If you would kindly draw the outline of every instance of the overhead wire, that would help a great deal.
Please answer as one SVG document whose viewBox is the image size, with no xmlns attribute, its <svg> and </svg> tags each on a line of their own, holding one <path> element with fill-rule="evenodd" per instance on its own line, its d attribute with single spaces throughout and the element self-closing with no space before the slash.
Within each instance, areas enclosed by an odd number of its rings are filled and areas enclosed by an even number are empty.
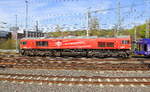
<svg viewBox="0 0 150 92">
<path fill-rule="evenodd" d="M 60 21 L 66 22 L 64 21 L 68 20 L 72 20 L 76 21 L 77 19 L 81 20 L 83 18 L 81 17 L 82 18 L 78 17 L 85 14 L 83 13 L 76 13 L 66 14 L 62 13 L 58 14 L 51 14 L 49 12 L 47 16 L 49 21 L 48 23 L 50 23 L 51 20 L 52 22 L 52 20 L 58 23 L 60 23 Z M 95 13 L 99 13 L 107 11 L 112 11 L 118 9 L 116 8 L 112 8 L 114 7 L 106 9 L 94 10 L 90 12 Z M 136 4 L 123 6 L 119 7 L 122 9 L 127 8 L 141 6 L 145 4 L 141 3 L 140 4 Z M 72 1 L 81 1 L 79 0 L 53 0 L 55 1 L 59 1 L 57 2 L 63 1 L 61 2 L 65 1 L 63 2 Z M 125 16 L 126 17 L 131 15 L 128 15 L 132 12 L 127 12 L 130 13 Z M 44 0 L 36 0 L 41 2 Z M 83 22 L 80 24 L 85 24 Z M 51 17 L 53 18 L 48 18 Z M 63 18 L 66 17 L 68 18 Z M 46 0 L 48 1 L 50 0 Z M 84 18 L 83 19 L 84 21 Z"/>
</svg>

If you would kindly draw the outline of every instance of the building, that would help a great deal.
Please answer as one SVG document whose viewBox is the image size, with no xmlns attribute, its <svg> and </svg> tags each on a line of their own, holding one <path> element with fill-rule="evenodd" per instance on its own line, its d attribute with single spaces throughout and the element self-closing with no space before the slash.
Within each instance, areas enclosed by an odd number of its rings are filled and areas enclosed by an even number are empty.
<svg viewBox="0 0 150 92">
<path fill-rule="evenodd" d="M 12 35 L 12 39 L 20 39 L 26 37 L 27 34 L 27 37 L 33 37 L 31 38 L 36 37 L 44 37 L 45 35 L 46 34 L 41 31 L 29 30 L 31 31 L 26 32 L 25 30 L 18 27 L 11 27 L 10 30 Z"/>
<path fill-rule="evenodd" d="M 46 34 L 40 31 L 28 31 L 27 34 L 25 30 L 24 32 L 24 35 L 27 35 L 27 37 L 44 37 L 45 35 Z"/>
<path fill-rule="evenodd" d="M 0 39 L 7 39 L 11 38 L 11 32 L 0 30 Z"/>
<path fill-rule="evenodd" d="M 12 33 L 12 39 L 17 39 L 17 35 L 19 30 L 19 27 L 11 27 L 10 30 Z"/>
</svg>

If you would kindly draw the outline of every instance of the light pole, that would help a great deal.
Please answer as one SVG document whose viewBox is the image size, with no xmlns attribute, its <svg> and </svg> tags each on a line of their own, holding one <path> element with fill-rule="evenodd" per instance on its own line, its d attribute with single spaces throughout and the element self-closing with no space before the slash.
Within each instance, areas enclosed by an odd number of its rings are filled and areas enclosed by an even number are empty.
<svg viewBox="0 0 150 92">
<path fill-rule="evenodd" d="M 37 20 L 36 22 L 36 31 L 38 34 L 39 30 L 39 24 Z"/>
<path fill-rule="evenodd" d="M 26 24 L 25 33 L 25 37 L 28 37 L 28 0 L 25 0 L 26 6 Z"/>
<path fill-rule="evenodd" d="M 88 38 L 89 34 L 90 28 L 90 23 L 91 15 L 90 8 L 88 8 L 87 17 L 88 26 L 86 34 L 88 35 L 86 35 Z"/>
<path fill-rule="evenodd" d="M 145 38 L 149 38 L 149 32 L 150 24 L 150 20 L 149 15 L 146 14 L 146 19 L 147 17 L 146 23 L 146 27 Z M 146 9 L 145 7 L 145 12 L 148 13 L 149 9 L 148 5 L 149 7 L 149 1 L 147 0 L 143 0 L 145 1 Z"/>
<path fill-rule="evenodd" d="M 117 29 L 116 32 L 117 30 L 116 35 L 117 37 L 119 34 L 120 29 L 121 31 L 121 19 L 120 8 L 121 4 L 120 6 L 120 0 L 117 0 L 117 13 L 118 19 Z"/>
<path fill-rule="evenodd" d="M 145 34 L 146 32 L 145 37 L 148 38 L 149 38 L 149 33 L 150 23 L 150 19 L 148 20 L 146 20 L 146 30 Z"/>
<path fill-rule="evenodd" d="M 19 16 L 15 15 L 16 21 L 16 26 L 15 31 L 16 29 L 16 52 L 18 49 L 18 17 Z"/>
<path fill-rule="evenodd" d="M 135 22 L 135 24 L 134 28 L 135 26 L 134 31 L 134 41 L 135 41 L 134 45 L 134 49 L 135 51 L 137 44 L 136 46 L 137 36 L 137 26 Z"/>
<path fill-rule="evenodd" d="M 16 23 L 16 28 L 18 25 L 18 15 L 15 15 Z"/>
</svg>

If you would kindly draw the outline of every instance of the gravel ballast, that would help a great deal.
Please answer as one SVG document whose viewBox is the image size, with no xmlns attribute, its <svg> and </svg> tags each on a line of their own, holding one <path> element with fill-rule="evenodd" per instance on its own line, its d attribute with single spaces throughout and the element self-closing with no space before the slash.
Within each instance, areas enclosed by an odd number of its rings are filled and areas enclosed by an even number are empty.
<svg viewBox="0 0 150 92">
<path fill-rule="evenodd" d="M 2 69 L 1 68 L 0 73 L 10 73 L 25 74 L 33 74 L 46 75 L 50 75 L 65 76 L 90 76 L 88 77 L 93 76 L 99 76 L 114 77 L 150 77 L 150 71 L 94 71 L 78 70 L 54 70 L 38 69 L 31 69 L 33 70 L 29 69 Z"/>
<path fill-rule="evenodd" d="M 150 86 L 145 86 L 143 87 L 139 85 L 137 86 L 135 85 L 134 87 L 130 85 L 121 87 L 120 85 L 114 86 L 113 87 L 109 85 L 102 86 L 98 85 L 89 85 L 70 85 L 72 86 L 66 85 L 58 85 L 54 84 L 50 85 L 46 84 L 38 84 L 34 83 L 32 84 L 26 83 L 22 83 L 22 84 L 18 82 L 12 83 L 13 82 L 8 82 L 0 81 L 0 92 L 150 92 Z M 115 77 L 150 77 L 150 71 L 92 71 L 70 70 L 55 70 L 37 69 L 32 69 L 34 70 L 28 69 L 0 69 L 0 73 L 4 73 L 21 74 L 29 74 L 44 75 L 48 75 L 65 76 L 98 76 Z"/>
<path fill-rule="evenodd" d="M 43 85 L 31 84 L 27 84 L 11 83 L 8 82 L 4 83 L 0 82 L 0 92 L 149 92 L 150 88 L 150 87 L 146 87 L 134 86 L 136 87 L 126 86 L 123 87 L 117 86 L 112 87 L 108 86 L 101 87 L 99 86 L 72 86 L 64 85 L 60 86 L 56 85 Z"/>
</svg>

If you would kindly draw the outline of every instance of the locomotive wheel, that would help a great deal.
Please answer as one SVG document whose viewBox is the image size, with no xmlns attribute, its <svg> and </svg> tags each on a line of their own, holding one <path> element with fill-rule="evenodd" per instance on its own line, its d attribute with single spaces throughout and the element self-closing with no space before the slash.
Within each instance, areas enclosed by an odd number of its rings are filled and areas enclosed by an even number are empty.
<svg viewBox="0 0 150 92">
<path fill-rule="evenodd" d="M 25 56 L 29 56 L 29 53 L 26 49 L 24 53 Z"/>
<path fill-rule="evenodd" d="M 94 52 L 90 51 L 87 53 L 87 57 L 90 57 L 88 58 L 93 57 L 93 53 Z"/>
<path fill-rule="evenodd" d="M 128 56 L 125 52 L 125 54 L 122 54 L 121 57 L 124 58 L 129 58 L 129 54 Z"/>
<path fill-rule="evenodd" d="M 30 56 L 34 56 L 34 50 L 30 50 L 32 51 L 28 51 L 30 52 Z"/>
</svg>

